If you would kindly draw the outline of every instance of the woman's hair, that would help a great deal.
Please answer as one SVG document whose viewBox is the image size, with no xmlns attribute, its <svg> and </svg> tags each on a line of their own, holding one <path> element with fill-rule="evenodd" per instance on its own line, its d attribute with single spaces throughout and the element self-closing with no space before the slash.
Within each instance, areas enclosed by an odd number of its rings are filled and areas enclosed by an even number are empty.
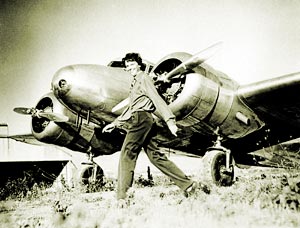
<svg viewBox="0 0 300 228">
<path fill-rule="evenodd" d="M 125 65 L 125 61 L 136 61 L 138 64 L 139 65 L 142 67 L 144 65 L 142 61 L 142 59 L 139 53 L 127 53 L 125 57 L 122 60 L 122 61 Z"/>
</svg>

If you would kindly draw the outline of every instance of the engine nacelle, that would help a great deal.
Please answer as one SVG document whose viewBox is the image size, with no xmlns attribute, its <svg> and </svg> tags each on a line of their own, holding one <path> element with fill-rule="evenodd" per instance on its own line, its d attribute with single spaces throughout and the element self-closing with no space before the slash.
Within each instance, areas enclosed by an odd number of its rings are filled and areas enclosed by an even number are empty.
<svg viewBox="0 0 300 228">
<path fill-rule="evenodd" d="M 208 133 L 213 134 L 218 128 L 220 133 L 229 138 L 237 138 L 242 137 L 262 127 L 263 123 L 258 118 L 253 111 L 236 96 L 236 91 L 238 87 L 237 83 L 232 80 L 226 75 L 221 72 L 217 71 L 205 64 L 202 64 L 181 76 L 180 75 L 172 81 L 172 85 L 163 85 L 158 90 L 167 102 L 176 117 L 178 125 L 185 127 L 192 127 L 197 131 L 206 134 Z M 169 72 L 186 60 L 192 56 L 189 53 L 174 53 L 162 59 L 151 71 L 158 75 Z"/>
<path fill-rule="evenodd" d="M 215 83 L 209 79 L 205 77 L 199 77 L 199 74 L 195 73 L 191 73 L 187 75 L 186 74 L 186 78 L 183 90 L 174 101 L 170 104 L 170 108 L 176 116 L 178 120 L 187 119 L 190 115 L 199 120 L 204 120 L 211 112 L 215 106 L 218 97 L 219 89 L 219 85 Z M 190 125 L 187 121 L 185 124 Z"/>
<path fill-rule="evenodd" d="M 195 124 L 194 121 L 188 122 L 191 117 L 195 118 L 199 121 L 205 119 L 211 112 L 215 106 L 218 97 L 220 85 L 206 77 L 202 76 L 195 72 L 191 72 L 186 74 L 185 76 L 177 80 L 168 88 L 159 89 L 161 93 L 169 104 L 172 111 L 175 115 L 178 120 L 186 120 L 180 123 L 189 126 Z M 164 58 L 154 67 L 152 71 L 156 74 L 162 74 L 170 71 L 187 59 L 191 57 L 191 55 L 186 53 L 174 53 Z"/>
<path fill-rule="evenodd" d="M 72 131 L 66 131 L 56 123 L 45 118 L 33 117 L 31 127 L 32 132 L 35 138 L 42 142 L 65 146 L 69 144 L 74 138 L 75 132 L 72 135 Z M 48 93 L 42 97 L 36 105 L 36 109 L 45 111 L 46 112 L 50 112 L 62 114 L 69 117 L 70 122 L 75 122 L 77 116 L 74 114 L 61 104 L 54 95 L 53 93 Z"/>
<path fill-rule="evenodd" d="M 60 122 L 54 122 L 42 117 L 32 117 L 32 132 L 35 138 L 42 142 L 62 146 L 80 152 L 92 152 L 96 156 L 107 154 L 111 154 L 119 150 L 124 136 L 117 132 L 114 132 L 110 134 L 103 134 L 96 124 L 91 123 L 87 124 L 85 119 L 81 116 L 79 116 L 72 112 L 57 100 L 53 93 L 48 93 L 42 97 L 36 106 L 36 109 L 46 112 L 51 112 L 65 115 L 69 117 L 68 123 Z M 113 142 L 111 142 L 111 138 L 115 138 Z"/>
</svg>

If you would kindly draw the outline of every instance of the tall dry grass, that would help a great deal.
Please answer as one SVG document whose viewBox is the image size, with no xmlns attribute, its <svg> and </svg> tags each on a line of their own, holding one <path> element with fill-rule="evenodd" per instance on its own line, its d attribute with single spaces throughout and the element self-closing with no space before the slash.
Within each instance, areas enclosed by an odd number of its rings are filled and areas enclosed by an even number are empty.
<svg viewBox="0 0 300 228">
<path fill-rule="evenodd" d="M 55 185 L 50 188 L 42 186 L 35 193 L 33 198 L 33 193 L 19 197 L 14 197 L 17 193 L 0 202 L 0 218 L 2 227 L 300 227 L 300 179 L 299 170 L 267 169 L 250 168 L 246 170 L 237 169 L 236 182 L 230 187 L 217 187 L 209 183 L 210 192 L 204 192 L 199 188 L 192 197 L 185 198 L 180 190 L 163 175 L 154 175 L 152 180 L 149 180 L 147 174 L 137 176 L 134 185 L 130 190 L 126 208 L 119 208 L 115 198 L 116 179 L 105 179 L 105 185 L 91 188 L 85 186 L 73 188 L 63 184 Z"/>
</svg>

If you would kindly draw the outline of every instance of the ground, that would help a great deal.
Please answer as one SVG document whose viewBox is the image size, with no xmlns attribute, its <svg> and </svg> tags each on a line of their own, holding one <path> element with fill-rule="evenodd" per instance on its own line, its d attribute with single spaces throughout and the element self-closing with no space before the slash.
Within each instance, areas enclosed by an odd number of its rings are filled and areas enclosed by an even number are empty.
<svg viewBox="0 0 300 228">
<path fill-rule="evenodd" d="M 106 184 L 99 193 L 79 186 L 70 187 L 60 181 L 49 188 L 43 188 L 37 187 L 21 197 L 12 197 L 0 202 L 0 227 L 131 227 L 173 227 L 263 227 L 300 227 L 300 177 L 299 170 L 290 170 L 270 168 L 256 168 L 242 169 L 236 168 L 235 183 L 229 187 L 218 187 L 208 182 L 209 192 L 199 188 L 190 198 L 185 198 L 180 190 L 163 175 L 151 166 L 151 173 L 153 177 L 153 183 L 149 181 L 146 169 L 148 163 L 142 160 L 146 158 L 142 155 L 138 164 L 134 184 L 129 193 L 129 198 L 125 207 L 120 207 L 115 198 L 115 189 L 116 177 L 113 171 L 106 178 Z M 199 161 L 194 158 L 186 158 L 174 157 L 174 161 L 191 177 L 203 183 L 198 173 Z"/>
</svg>

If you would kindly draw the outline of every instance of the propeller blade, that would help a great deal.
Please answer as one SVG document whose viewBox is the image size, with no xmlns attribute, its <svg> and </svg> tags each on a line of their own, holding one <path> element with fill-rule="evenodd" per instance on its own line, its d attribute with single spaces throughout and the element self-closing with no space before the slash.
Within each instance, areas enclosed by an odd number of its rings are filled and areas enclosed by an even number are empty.
<svg viewBox="0 0 300 228">
<path fill-rule="evenodd" d="M 222 44 L 222 42 L 218 42 L 203 50 L 194 55 L 190 58 L 179 65 L 167 74 L 165 75 L 164 79 L 167 81 L 171 79 L 173 77 L 179 74 L 181 74 L 187 71 L 192 69 L 201 64 L 207 60 L 217 52 L 220 48 Z"/>
<path fill-rule="evenodd" d="M 58 122 L 67 122 L 69 121 L 69 117 L 66 116 L 61 114 L 49 112 L 39 112 L 38 115 L 39 117 L 43 117 L 51 121 Z"/>
<path fill-rule="evenodd" d="M 31 115 L 33 114 L 33 110 L 35 109 L 32 108 L 21 107 L 17 107 L 12 110 L 19 114 L 26 115 Z"/>
<path fill-rule="evenodd" d="M 34 108 L 17 107 L 13 109 L 16 113 L 17 113 L 25 115 L 31 115 L 32 117 L 36 117 L 40 118 L 43 117 L 51 121 L 58 122 L 67 122 L 69 121 L 69 117 L 66 116 L 58 113 L 46 112 L 41 111 Z"/>
<path fill-rule="evenodd" d="M 116 112 L 121 109 L 125 107 L 129 104 L 129 98 L 127 98 L 123 100 L 111 109 L 113 110 L 112 111 L 113 113 Z"/>
</svg>

